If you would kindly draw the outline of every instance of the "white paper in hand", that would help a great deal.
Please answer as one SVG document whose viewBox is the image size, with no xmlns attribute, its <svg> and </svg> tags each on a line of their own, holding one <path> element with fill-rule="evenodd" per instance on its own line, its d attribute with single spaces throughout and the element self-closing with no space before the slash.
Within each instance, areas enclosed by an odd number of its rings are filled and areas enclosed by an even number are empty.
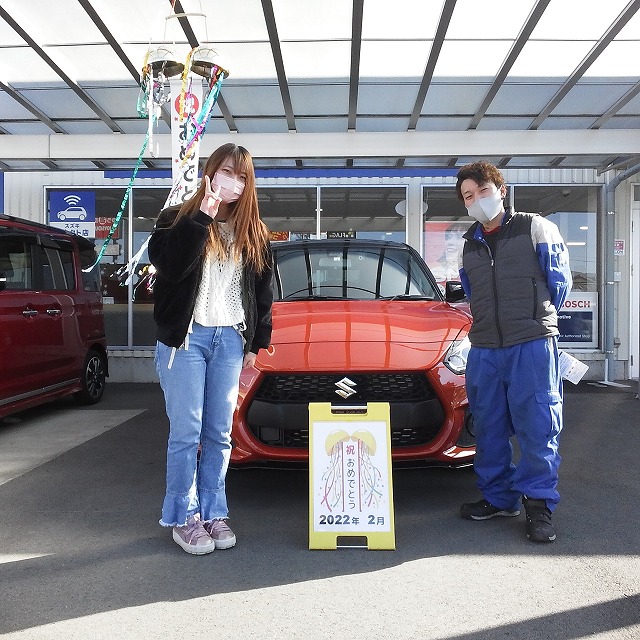
<svg viewBox="0 0 640 640">
<path fill-rule="evenodd" d="M 583 378 L 589 367 L 585 364 L 564 351 L 560 351 L 559 356 L 559 369 L 562 378 L 576 384 Z"/>
</svg>

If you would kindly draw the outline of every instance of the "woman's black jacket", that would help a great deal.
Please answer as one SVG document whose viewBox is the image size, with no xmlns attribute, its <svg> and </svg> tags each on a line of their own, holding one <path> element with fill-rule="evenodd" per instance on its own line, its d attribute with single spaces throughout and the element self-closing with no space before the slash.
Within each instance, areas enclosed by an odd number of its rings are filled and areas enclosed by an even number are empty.
<svg viewBox="0 0 640 640">
<path fill-rule="evenodd" d="M 175 225 L 171 226 L 178 212 L 178 207 L 170 207 L 161 212 L 149 242 L 148 250 L 150 262 L 156 267 L 156 277 L 153 289 L 154 303 L 154 318 L 157 328 L 156 336 L 159 341 L 171 347 L 180 347 L 184 342 L 193 314 L 205 258 L 209 227 L 214 221 L 200 210 L 190 216 L 184 215 Z M 266 269 L 259 274 L 246 263 L 243 268 L 242 293 L 246 327 L 243 333 L 245 340 L 245 352 L 257 353 L 260 348 L 267 348 L 270 344 L 272 327 L 271 308 L 273 298 L 272 283 L 272 258 L 270 248 L 267 244 L 268 259 Z"/>
</svg>

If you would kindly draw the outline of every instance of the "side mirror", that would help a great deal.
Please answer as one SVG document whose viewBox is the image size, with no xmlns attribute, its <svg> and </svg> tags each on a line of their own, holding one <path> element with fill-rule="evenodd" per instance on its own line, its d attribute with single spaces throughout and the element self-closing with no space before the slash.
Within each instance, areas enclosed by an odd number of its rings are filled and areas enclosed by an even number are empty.
<svg viewBox="0 0 640 640">
<path fill-rule="evenodd" d="M 459 302 L 465 299 L 465 293 L 461 282 L 457 281 L 447 281 L 445 284 L 445 298 L 447 302 L 452 303 Z"/>
</svg>

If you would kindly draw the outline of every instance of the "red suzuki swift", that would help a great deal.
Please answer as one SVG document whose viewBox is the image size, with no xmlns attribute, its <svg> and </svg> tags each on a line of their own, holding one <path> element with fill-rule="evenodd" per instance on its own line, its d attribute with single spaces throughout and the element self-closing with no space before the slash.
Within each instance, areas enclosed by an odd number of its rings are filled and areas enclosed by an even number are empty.
<svg viewBox="0 0 640 640">
<path fill-rule="evenodd" d="M 471 464 L 475 451 L 472 422 L 465 391 L 465 373 L 470 316 L 446 302 L 426 264 L 415 250 L 403 243 L 340 239 L 274 243 L 274 291 L 272 347 L 259 353 L 255 368 L 242 372 L 238 406 L 234 421 L 232 463 L 243 464 L 307 462 L 308 456 L 309 402 L 329 402 L 333 405 L 361 405 L 370 402 L 389 402 L 393 461 L 423 465 L 463 466 Z"/>
</svg>

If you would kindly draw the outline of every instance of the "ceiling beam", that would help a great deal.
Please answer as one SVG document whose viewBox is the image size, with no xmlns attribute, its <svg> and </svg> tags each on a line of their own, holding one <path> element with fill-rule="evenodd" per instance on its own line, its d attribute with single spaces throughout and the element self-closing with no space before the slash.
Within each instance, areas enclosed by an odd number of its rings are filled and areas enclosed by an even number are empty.
<svg viewBox="0 0 640 640">
<path fill-rule="evenodd" d="M 33 50 L 69 87 L 113 132 L 120 133 L 125 133 L 116 122 L 74 81 L 52 60 L 44 50 L 13 18 L 1 5 L 0 7 L 0 15 L 7 23 Z"/>
<path fill-rule="evenodd" d="M 296 127 L 288 83 L 284 67 L 283 59 L 280 45 L 272 2 L 272 0 L 262 0 L 262 6 L 274 61 L 279 86 L 285 114 L 289 131 L 296 131 Z"/>
<path fill-rule="evenodd" d="M 619 99 L 601 116 L 591 125 L 590 129 L 598 129 L 612 117 L 622 109 L 623 107 L 640 93 L 640 81 L 623 96 Z"/>
<path fill-rule="evenodd" d="M 348 130 L 355 131 L 356 127 L 358 94 L 359 86 L 359 76 L 362 36 L 363 6 L 365 0 L 353 0 L 352 27 L 351 50 L 350 78 L 349 93 L 348 118 Z"/>
<path fill-rule="evenodd" d="M 216 102 L 228 127 L 231 132 L 237 132 L 237 126 L 233 117 L 221 93 L 217 97 Z M 187 15 L 179 16 L 178 20 L 184 32 L 188 42 L 192 49 L 198 47 L 200 44 L 194 32 L 188 19 Z M 183 8 L 180 0 L 175 0 L 175 5 L 173 0 L 168 0 L 173 10 L 174 9 L 176 14 L 186 13 Z M 170 126 L 170 121 L 166 123 Z"/>
<path fill-rule="evenodd" d="M 639 163 L 640 161 L 640 155 L 633 156 L 624 158 L 617 158 L 613 161 L 610 160 L 602 163 L 597 169 L 598 175 L 611 170 L 625 169 Z"/>
<path fill-rule="evenodd" d="M 371 157 L 404 158 L 409 157 L 440 158 L 447 161 L 454 157 L 510 157 L 535 156 L 550 159 L 560 156 L 586 155 L 591 156 L 635 156 L 640 154 L 640 129 L 599 129 L 595 130 L 460 131 L 438 131 L 389 133 L 359 132 L 327 133 L 233 134 L 233 141 L 251 150 L 253 157 L 270 159 L 283 158 L 309 159 L 314 158 L 364 158 Z M 0 158 L 16 160 L 31 159 L 65 160 L 74 159 L 100 160 L 137 159 L 140 150 L 141 136 L 137 134 L 107 135 L 0 135 Z M 209 154 L 216 148 L 230 139 L 228 134 L 207 133 L 202 139 L 200 148 L 203 156 Z M 153 137 L 159 148 L 156 160 L 171 158 L 171 134 L 158 134 Z"/>
<path fill-rule="evenodd" d="M 8 84 L 6 84 L 0 81 L 0 88 L 12 98 L 36 117 L 40 121 L 49 127 L 56 133 L 65 133 L 67 132 L 20 93 Z"/>
<path fill-rule="evenodd" d="M 140 74 L 109 29 L 107 27 L 96 10 L 94 9 L 89 0 L 77 0 L 88 15 L 98 30 L 101 32 L 105 39 L 139 86 L 141 82 Z"/>
<path fill-rule="evenodd" d="M 596 44 L 560 88 L 531 124 L 529 129 L 538 129 L 542 123 L 558 105 L 581 78 L 587 70 L 636 13 L 640 7 L 640 0 L 632 0 L 619 15 Z"/>
<path fill-rule="evenodd" d="M 468 128 L 471 129 L 476 129 L 499 90 L 510 71 L 517 58 L 528 41 L 530 36 L 550 2 L 550 0 L 538 0 L 528 17 L 524 25 L 512 46 L 500 69 L 496 75 L 492 84 L 480 106 L 474 115 Z"/>
<path fill-rule="evenodd" d="M 456 0 L 445 0 L 438 25 L 432 45 L 430 53 L 409 122 L 408 129 L 410 131 L 415 130 L 432 80 L 435 69 L 451 19 L 456 2 Z"/>
</svg>

